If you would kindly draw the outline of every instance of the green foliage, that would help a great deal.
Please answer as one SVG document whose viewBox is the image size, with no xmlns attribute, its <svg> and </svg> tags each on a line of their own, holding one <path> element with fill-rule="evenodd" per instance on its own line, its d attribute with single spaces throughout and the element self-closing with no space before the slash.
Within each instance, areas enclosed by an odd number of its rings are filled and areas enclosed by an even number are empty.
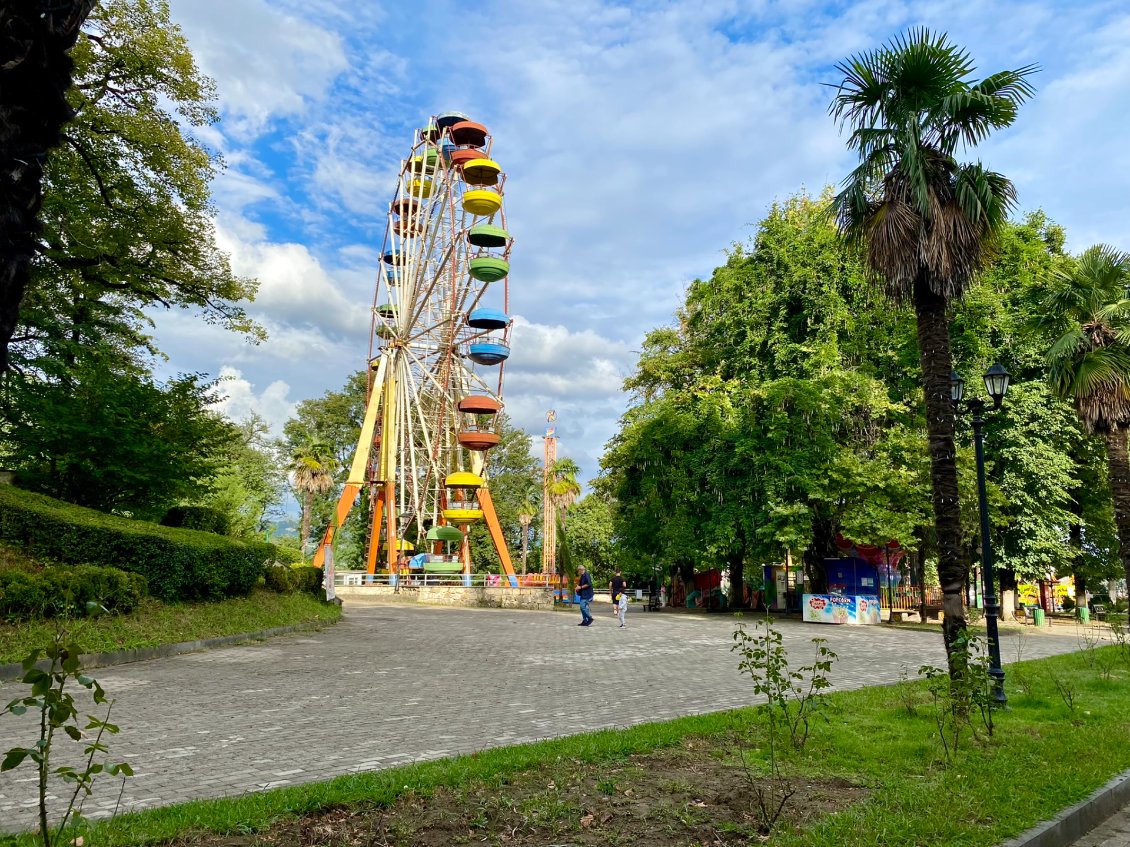
<svg viewBox="0 0 1130 847">
<path fill-rule="evenodd" d="M 613 506 L 603 494 L 595 492 L 583 497 L 570 508 L 568 514 L 568 532 L 572 554 L 578 564 L 584 565 L 591 575 L 596 585 L 606 584 L 611 578 L 616 567 L 624 567 L 624 574 L 630 585 L 639 585 L 650 577 L 651 571 L 650 566 L 637 560 L 622 561 L 618 544 L 614 534 Z"/>
<path fill-rule="evenodd" d="M 71 568 L 49 567 L 37 573 L 14 571 L 0 571 L 0 618 L 9 622 L 57 617 L 81 617 L 93 611 L 106 611 L 119 614 L 128 614 L 136 609 L 147 592 L 145 576 L 110 567 L 79 565 Z"/>
<path fill-rule="evenodd" d="M 255 414 L 232 427 L 231 436 L 217 448 L 215 455 L 215 469 L 210 477 L 204 481 L 205 492 L 195 501 L 197 505 L 215 510 L 225 516 L 227 527 L 224 533 L 243 539 L 261 538 L 268 525 L 268 517 L 281 501 L 286 479 L 277 454 L 279 445 L 269 437 L 269 430 L 264 420 Z M 221 377 L 214 390 L 221 393 L 225 383 Z"/>
<path fill-rule="evenodd" d="M 324 592 L 323 583 L 324 573 L 322 569 L 310 566 L 291 567 L 283 565 L 275 565 L 266 568 L 264 572 L 265 584 L 267 588 L 278 593 L 304 593 L 319 596 Z"/>
<path fill-rule="evenodd" d="M 277 593 L 290 593 L 294 591 L 294 585 L 291 575 L 293 569 L 284 565 L 274 565 L 264 568 L 264 580 L 266 588 Z"/>
<path fill-rule="evenodd" d="M 275 546 L 261 542 L 243 542 L 211 534 L 161 526 L 100 513 L 6 486 L 0 486 L 0 541 L 21 546 L 33 554 L 64 564 L 92 563 L 112 566 L 143 575 L 153 596 L 163 600 L 208 600 L 247 595 L 259 580 L 265 563 L 275 557 Z"/>
<path fill-rule="evenodd" d="M 221 511 L 213 508 L 201 506 L 176 506 L 169 510 L 161 520 L 161 525 L 173 527 L 178 527 L 227 536 L 230 525 L 228 515 Z"/>
<path fill-rule="evenodd" d="M 932 714 L 946 764 L 952 765 L 958 755 L 964 735 L 967 730 L 977 737 L 979 724 L 988 736 L 992 736 L 995 728 L 994 710 L 999 707 L 993 695 L 994 681 L 989 674 L 990 659 L 982 639 L 964 633 L 949 652 L 950 671 L 927 665 L 920 667 L 918 674 L 926 679 L 933 709 Z"/>
<path fill-rule="evenodd" d="M 215 450 L 233 435 L 233 427 L 210 409 L 210 386 L 195 376 L 181 377 L 161 386 L 146 377 L 117 373 L 100 366 L 82 370 L 68 380 L 49 380 L 30 375 L 9 375 L 0 398 L 7 423 L 0 442 L 0 455 L 7 466 L 17 469 L 22 485 L 77 504 L 105 511 L 125 512 L 144 519 L 159 520 L 171 506 L 200 492 L 216 465 Z"/>
<path fill-rule="evenodd" d="M 291 568 L 291 584 L 295 592 L 316 595 L 322 595 L 324 590 L 323 586 L 324 574 L 322 569 L 310 566 L 303 566 Z"/>
<path fill-rule="evenodd" d="M 83 362 L 99 361 L 118 370 L 153 352 L 145 308 L 178 306 L 199 311 L 204 319 L 260 339 L 263 331 L 250 321 L 239 302 L 254 295 L 257 283 L 233 275 L 227 256 L 218 249 L 209 186 L 220 161 L 192 133 L 217 121 L 213 82 L 200 74 L 181 29 L 171 21 L 166 0 L 105 0 L 96 4 L 73 51 L 75 85 L 69 96 L 75 114 L 65 128 L 64 142 L 47 161 L 42 215 L 44 246 L 26 297 L 13 360 L 58 378 Z"/>
<path fill-rule="evenodd" d="M 134 775 L 128 762 L 112 763 L 104 761 L 109 749 L 102 739 L 108 734 L 118 734 L 119 728 L 108 721 L 113 705 L 97 681 L 83 674 L 80 668 L 81 647 L 68 641 L 60 629 L 47 648 L 35 650 L 23 660 L 21 682 L 31 688 L 29 694 L 11 700 L 0 713 L 21 716 L 29 712 L 38 717 L 38 738 L 30 746 L 9 748 L 0 765 L 0 772 L 13 770 L 26 762 L 33 764 L 37 773 L 40 842 L 45 847 L 64 843 L 63 834 L 80 819 L 81 804 L 76 808 L 80 796 L 91 796 L 95 779 L 102 774 L 124 778 Z M 57 827 L 52 828 L 48 821 L 49 779 L 53 775 L 71 789 L 69 800 Z M 83 744 L 81 768 L 72 765 L 52 766 L 55 741 L 60 730 L 72 741 Z M 67 687 L 71 682 L 87 689 L 94 704 L 106 707 L 103 718 L 88 714 L 85 725 L 80 720 L 79 706 Z M 37 665 L 41 655 L 46 655 L 48 667 L 45 671 Z"/>
</svg>

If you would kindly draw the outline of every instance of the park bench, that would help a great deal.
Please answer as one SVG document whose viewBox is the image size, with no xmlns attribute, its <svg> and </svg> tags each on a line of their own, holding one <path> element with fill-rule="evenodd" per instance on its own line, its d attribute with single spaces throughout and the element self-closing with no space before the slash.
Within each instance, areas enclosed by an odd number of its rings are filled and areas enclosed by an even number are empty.
<svg viewBox="0 0 1130 847">
<path fill-rule="evenodd" d="M 1101 620 L 1105 620 L 1106 614 L 1106 606 L 1102 604 L 1093 604 L 1093 613 L 1096 619 Z"/>
</svg>

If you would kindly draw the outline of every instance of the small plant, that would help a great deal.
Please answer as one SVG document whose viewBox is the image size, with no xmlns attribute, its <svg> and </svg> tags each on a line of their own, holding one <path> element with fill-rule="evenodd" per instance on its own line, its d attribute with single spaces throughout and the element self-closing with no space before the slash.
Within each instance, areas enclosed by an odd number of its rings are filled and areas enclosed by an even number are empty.
<svg viewBox="0 0 1130 847">
<path fill-rule="evenodd" d="M 1023 630 L 1017 631 L 1016 644 L 1016 653 L 1015 662 L 1010 670 L 1009 676 L 1027 697 L 1032 695 L 1032 684 L 1030 679 L 1021 664 L 1023 658 L 1026 641 L 1028 637 Z"/>
<path fill-rule="evenodd" d="M 40 839 L 44 847 L 64 843 L 63 834 L 80 821 L 82 803 L 91 793 L 96 778 L 103 773 L 124 778 L 134 775 L 128 763 L 110 763 L 95 761 L 109 752 L 102 740 L 106 734 L 116 734 L 120 729 L 109 721 L 113 704 L 97 681 L 81 673 L 80 662 L 81 648 L 69 642 L 60 628 L 46 650 L 35 650 L 23 660 L 21 681 L 31 687 L 30 694 L 10 701 L 0 713 L 20 716 L 30 711 L 39 715 L 39 737 L 31 746 L 9 749 L 0 763 L 0 772 L 12 770 L 29 760 L 38 772 L 38 810 Z M 57 827 L 53 830 L 49 823 L 47 803 L 49 779 L 52 775 L 73 786 L 68 803 Z M 73 741 L 83 743 L 83 767 L 60 766 L 52 768 L 51 761 L 57 734 L 60 730 Z M 107 707 L 103 718 L 88 714 L 86 726 L 81 726 L 79 711 L 67 687 L 72 681 L 91 692 L 94 704 Z M 49 669 L 43 670 L 36 666 L 42 654 L 50 661 Z"/>
<path fill-rule="evenodd" d="M 946 764 L 952 764 L 960 748 L 966 729 L 976 738 L 978 734 L 978 723 L 990 738 L 995 730 L 994 712 L 997 706 L 993 693 L 994 681 L 988 672 L 990 660 L 982 643 L 976 636 L 968 636 L 955 644 L 952 656 L 953 674 L 934 666 L 926 665 L 920 667 L 918 673 L 926 678 L 933 705 L 933 713 Z"/>
<path fill-rule="evenodd" d="M 896 689 L 903 706 L 909 716 L 916 716 L 919 701 L 914 689 L 910 683 L 909 670 L 905 665 L 900 668 L 899 678 L 900 682 Z"/>
<path fill-rule="evenodd" d="M 778 722 L 786 728 L 793 747 L 800 750 L 805 746 L 811 731 L 811 723 L 823 704 L 822 695 L 832 685 L 828 678 L 837 654 L 826 646 L 826 638 L 810 639 L 816 650 L 812 663 L 793 669 L 789 663 L 781 632 L 773 627 L 773 619 L 767 615 L 750 634 L 740 622 L 733 635 L 735 644 L 730 648 L 740 654 L 739 671 L 751 679 L 755 692 L 768 698 L 765 710 L 769 725 L 767 736 L 770 768 L 768 783 L 757 779 L 744 745 L 738 745 L 743 766 L 755 798 L 760 832 L 764 835 L 771 833 L 795 789 L 782 777 L 777 750 Z"/>
<path fill-rule="evenodd" d="M 1056 673 L 1053 667 L 1048 666 L 1048 675 L 1060 696 L 1072 715 L 1075 715 L 1077 692 L 1075 686 L 1069 679 L 1062 677 Z"/>
<path fill-rule="evenodd" d="M 797 749 L 803 749 L 811 731 L 811 723 L 823 705 L 823 693 L 832 686 L 828 676 L 838 655 L 826 646 L 827 640 L 823 638 L 812 638 L 811 642 L 816 648 L 813 663 L 794 669 L 790 666 L 781 632 L 773 627 L 773 619 L 768 616 L 756 625 L 754 634 L 749 633 L 740 622 L 733 636 L 735 643 L 731 648 L 742 656 L 739 666 L 740 672 L 752 680 L 755 692 L 767 698 L 770 713 L 779 712 L 788 731 L 792 745 Z"/>
<path fill-rule="evenodd" d="M 1114 620 L 1110 620 L 1109 625 L 1112 640 L 1117 648 L 1116 652 L 1120 660 L 1130 668 L 1130 628 L 1125 624 L 1120 621 Z"/>
</svg>

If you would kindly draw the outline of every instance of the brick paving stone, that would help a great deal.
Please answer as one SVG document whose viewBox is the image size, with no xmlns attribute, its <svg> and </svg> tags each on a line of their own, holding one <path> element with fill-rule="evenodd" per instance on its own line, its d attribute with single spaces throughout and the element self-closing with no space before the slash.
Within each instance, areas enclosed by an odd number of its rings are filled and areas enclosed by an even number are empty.
<svg viewBox="0 0 1130 847">
<path fill-rule="evenodd" d="M 94 673 L 115 703 L 113 717 L 122 733 L 110 739 L 111 760 L 128 760 L 137 771 L 122 795 L 122 811 L 195 799 L 232 795 L 503 745 L 730 708 L 755 702 L 730 650 L 733 617 L 630 611 L 628 629 L 618 630 L 611 615 L 598 615 L 594 627 L 578 628 L 576 615 L 566 613 L 389 606 L 348 606 L 341 623 L 322 632 L 279 637 L 269 641 L 102 669 Z M 779 623 L 787 648 L 810 653 L 809 637 L 824 636 L 840 657 L 832 676 L 838 689 L 895 682 L 904 668 L 913 676 L 920 664 L 945 662 L 938 632 L 878 627 L 824 627 L 785 620 Z M 35 783 L 19 770 L 0 775 L 0 830 L 32 827 Z M 1035 658 L 1079 649 L 1075 634 L 1037 633 L 1023 637 L 1023 658 Z M 33 740 L 32 717 L 0 719 L 0 751 Z M 88 808 L 105 815 L 118 788 L 105 781 Z M 1016 633 L 1001 637 L 1005 662 L 1016 657 Z M 20 686 L 0 684 L 0 702 L 15 697 Z"/>
</svg>

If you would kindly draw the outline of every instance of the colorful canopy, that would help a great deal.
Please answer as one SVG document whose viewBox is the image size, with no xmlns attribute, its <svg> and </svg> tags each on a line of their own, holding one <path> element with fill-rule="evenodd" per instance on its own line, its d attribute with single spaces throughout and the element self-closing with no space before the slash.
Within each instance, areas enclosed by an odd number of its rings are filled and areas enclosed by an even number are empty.
<svg viewBox="0 0 1130 847">
<path fill-rule="evenodd" d="M 505 247 L 510 237 L 507 231 L 501 227 L 490 224 L 481 224 L 471 228 L 468 233 L 468 242 L 473 246 L 491 248 Z"/>
<path fill-rule="evenodd" d="M 436 118 L 436 126 L 441 131 L 458 123 L 470 120 L 468 116 L 460 112 L 455 111 L 451 111 L 440 114 Z"/>
<path fill-rule="evenodd" d="M 472 473 L 463 471 L 459 471 L 448 475 L 445 479 L 444 484 L 446 488 L 455 489 L 476 489 L 484 485 L 484 480 L 480 477 Z"/>
<path fill-rule="evenodd" d="M 497 330 L 504 329 L 509 323 L 509 316 L 501 310 L 490 308 L 482 308 L 471 311 L 467 323 L 471 328 L 490 330 Z"/>
<path fill-rule="evenodd" d="M 501 410 L 503 406 L 501 401 L 491 396 L 485 395 L 477 395 L 474 394 L 466 396 L 460 400 L 457 407 L 460 412 L 471 414 L 495 414 Z"/>
<path fill-rule="evenodd" d="M 451 126 L 451 137 L 455 144 L 482 147 L 485 143 L 488 132 L 485 126 L 466 119 Z"/>
<path fill-rule="evenodd" d="M 470 160 L 464 165 L 462 170 L 465 182 L 472 185 L 497 185 L 501 168 L 496 161 L 484 158 Z"/>
<path fill-rule="evenodd" d="M 451 526 L 442 525 L 433 527 L 426 532 L 426 541 L 462 542 L 464 536 L 462 532 L 456 528 Z"/>
</svg>

